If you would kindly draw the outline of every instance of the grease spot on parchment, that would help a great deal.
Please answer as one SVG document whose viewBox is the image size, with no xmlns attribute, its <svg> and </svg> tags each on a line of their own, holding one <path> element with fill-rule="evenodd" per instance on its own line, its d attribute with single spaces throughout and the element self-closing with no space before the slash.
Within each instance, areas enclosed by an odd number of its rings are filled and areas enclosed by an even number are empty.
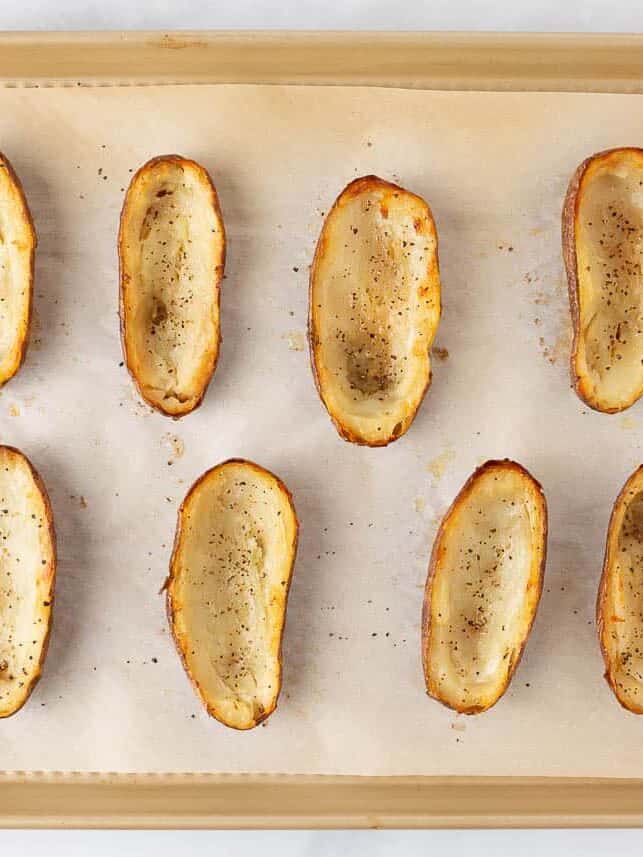
<svg viewBox="0 0 643 857">
<path fill-rule="evenodd" d="M 449 463 L 455 459 L 455 450 L 451 447 L 449 447 L 427 464 L 427 469 L 437 482 L 442 478 Z"/>
<path fill-rule="evenodd" d="M 636 423 L 635 419 L 629 416 L 623 416 L 620 420 L 620 426 L 622 430 L 631 430 L 636 427 Z"/>
<path fill-rule="evenodd" d="M 289 350 L 300 352 L 305 350 L 306 342 L 306 337 L 301 331 L 292 331 L 283 335 L 282 339 L 286 340 L 288 345 Z"/>
<path fill-rule="evenodd" d="M 162 445 L 171 450 L 172 460 L 174 461 L 181 458 L 185 451 L 185 446 L 183 440 L 176 435 L 170 433 L 166 433 L 161 440 Z"/>
<path fill-rule="evenodd" d="M 451 729 L 457 732 L 462 733 L 466 731 L 466 727 L 465 722 L 456 718 L 455 720 L 451 722 Z"/>
<path fill-rule="evenodd" d="M 21 413 L 20 409 L 16 403 L 10 405 L 9 410 L 9 415 L 13 417 L 18 417 Z"/>
<path fill-rule="evenodd" d="M 414 503 L 416 513 L 421 513 L 425 510 L 426 506 L 426 502 L 424 498 L 420 496 L 416 497 Z"/>
</svg>

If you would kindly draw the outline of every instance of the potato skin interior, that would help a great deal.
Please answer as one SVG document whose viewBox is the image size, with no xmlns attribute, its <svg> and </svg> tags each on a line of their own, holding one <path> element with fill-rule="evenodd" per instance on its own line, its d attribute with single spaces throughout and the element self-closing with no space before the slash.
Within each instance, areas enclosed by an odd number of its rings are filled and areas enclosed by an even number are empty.
<svg viewBox="0 0 643 857">
<path fill-rule="evenodd" d="M 44 484 L 24 454 L 12 447 L 0 446 L 0 540 L 3 548 L 0 560 L 0 719 L 17 713 L 27 701 L 40 677 L 46 656 L 51 626 L 56 570 L 56 542 L 52 511 Z"/>
<path fill-rule="evenodd" d="M 32 310 L 34 269 L 37 237 L 25 195 L 20 182 L 8 159 L 0 152 L 0 387 L 14 376 L 24 361 L 28 345 Z"/>
<path fill-rule="evenodd" d="M 643 394 L 643 299 L 641 295 L 641 243 L 643 239 L 643 149 L 621 148 L 598 153 L 587 159 L 579 166 L 570 182 L 563 209 L 562 228 L 563 253 L 567 275 L 571 315 L 574 332 L 570 365 L 573 385 L 580 398 L 592 408 L 605 413 L 616 413 L 629 407 Z"/>
<path fill-rule="evenodd" d="M 541 594 L 546 554 L 547 526 L 546 502 L 540 485 L 522 466 L 509 460 L 485 462 L 467 481 L 442 521 L 434 542 L 426 584 L 422 622 L 422 653 L 427 694 L 459 713 L 477 714 L 493 706 L 505 691 L 519 662 L 534 619 Z"/>
<path fill-rule="evenodd" d="M 605 677 L 620 704 L 632 713 L 643 715 L 643 465 L 629 478 L 615 501 L 608 529 L 604 562 L 597 600 L 597 620 L 598 634 L 605 665 Z"/>
<path fill-rule="evenodd" d="M 430 349 L 440 320 L 441 304 L 437 233 L 431 210 L 422 198 L 375 176 L 365 176 L 350 183 L 339 196 L 327 216 L 319 238 L 310 277 L 309 336 L 313 372 L 320 397 L 340 435 L 347 441 L 370 446 L 384 446 L 403 435 L 413 420 L 431 381 Z"/>
<path fill-rule="evenodd" d="M 134 176 L 127 191 L 122 211 L 119 238 L 121 335 L 126 365 L 143 399 L 161 413 L 177 418 L 191 412 L 201 403 L 217 364 L 220 341 L 220 285 L 224 270 L 226 246 L 225 232 L 216 190 L 206 170 L 195 162 L 175 154 L 150 159 Z"/>
<path fill-rule="evenodd" d="M 288 593 L 297 549 L 298 523 L 290 493 L 276 476 L 250 461 L 231 459 L 206 472 L 192 487 L 181 506 L 167 587 L 167 610 L 173 636 L 187 673 L 210 715 L 231 728 L 249 730 L 268 717 L 276 707 L 281 685 L 281 646 L 286 616 Z"/>
</svg>

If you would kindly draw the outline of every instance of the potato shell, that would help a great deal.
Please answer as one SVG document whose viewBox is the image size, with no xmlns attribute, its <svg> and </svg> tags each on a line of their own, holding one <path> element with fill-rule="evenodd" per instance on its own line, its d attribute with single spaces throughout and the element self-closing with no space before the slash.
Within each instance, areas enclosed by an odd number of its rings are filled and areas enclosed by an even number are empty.
<svg viewBox="0 0 643 857">
<path fill-rule="evenodd" d="M 313 374 L 320 398 L 342 439 L 366 446 L 385 446 L 404 434 L 412 422 L 431 382 L 430 348 L 439 324 L 441 304 L 437 233 L 430 207 L 419 196 L 372 175 L 353 180 L 342 192 L 327 215 L 316 248 L 310 275 L 309 312 L 309 344 Z"/>
<path fill-rule="evenodd" d="M 19 179 L 6 156 L 0 153 L 0 270 L 5 270 L 2 251 L 11 257 L 8 270 L 20 269 L 20 292 L 15 288 L 15 284 L 9 285 L 9 295 L 20 305 L 11 313 L 10 322 L 13 327 L 11 344 L 5 354 L 0 354 L 0 387 L 15 375 L 23 363 L 28 346 L 32 313 L 35 254 L 37 239 L 35 228 L 23 189 Z M 2 309 L 2 323 L 6 325 L 11 301 L 7 300 Z"/>
<path fill-rule="evenodd" d="M 536 613 L 542 590 L 546 556 L 547 534 L 547 511 L 545 498 L 540 484 L 519 464 L 506 459 L 499 461 L 487 461 L 470 476 L 442 520 L 434 541 L 428 572 L 422 614 L 422 653 L 423 671 L 428 695 L 459 713 L 478 714 L 493 706 L 505 692 L 521 659 Z M 502 607 L 502 568 L 499 580 L 494 577 L 505 552 L 502 543 L 503 533 L 497 534 L 498 528 L 489 527 L 487 538 L 499 543 L 493 550 L 494 567 L 475 569 L 470 575 L 479 574 L 478 587 L 474 589 L 473 582 L 463 578 L 460 588 L 467 595 L 458 602 L 472 612 L 470 618 L 463 614 L 451 619 L 458 599 L 458 589 L 448 589 L 455 572 L 440 565 L 453 559 L 449 554 L 458 535 L 461 542 L 462 569 L 468 574 L 474 563 L 473 549 L 465 548 L 468 535 L 472 537 L 481 553 L 474 555 L 484 564 L 486 559 L 477 527 L 489 523 L 495 511 L 493 493 L 485 497 L 485 490 L 497 490 L 492 484 L 501 480 L 506 481 L 508 497 L 515 488 L 514 506 L 521 493 L 534 518 L 526 524 L 530 540 L 529 569 L 522 569 L 524 589 L 518 618 L 494 615 L 493 607 Z M 467 685 L 478 681 L 474 663 L 483 671 L 479 656 L 481 645 L 485 640 L 490 651 L 488 658 L 497 662 L 501 643 L 506 651 L 490 681 L 490 686 L 472 694 Z M 447 648 L 447 667 L 453 667 L 449 660 L 455 653 L 471 662 L 459 667 L 458 675 L 465 680 L 461 688 L 449 675 L 440 658 L 445 644 Z M 470 513 L 468 506 L 478 493 L 480 508 Z M 482 586 L 490 587 L 492 599 L 482 597 Z M 489 519 L 482 518 L 482 502 L 487 503 Z M 496 635 L 495 652 L 491 635 L 493 631 Z M 507 632 L 508 618 L 513 620 L 513 625 Z M 467 524 L 466 515 L 471 513 L 473 520 Z M 437 591 L 439 579 L 443 592 Z M 444 584 L 441 578 L 442 571 L 446 575 Z M 468 643 L 472 643 L 470 651 L 466 651 Z M 458 534 L 457 526 L 465 528 Z M 507 557 L 513 564 L 513 555 Z"/>
<path fill-rule="evenodd" d="M 150 159 L 134 175 L 125 196 L 120 221 L 118 248 L 120 275 L 120 319 L 122 347 L 126 366 L 141 396 L 149 405 L 165 415 L 178 418 L 188 414 L 201 404 L 217 365 L 220 347 L 220 287 L 225 266 L 226 240 L 224 225 L 216 189 L 207 171 L 196 162 L 177 155 L 164 155 Z M 192 236 L 184 245 L 180 226 L 183 221 L 187 223 L 185 231 Z M 144 252 L 150 233 L 155 239 L 146 256 Z"/>
<path fill-rule="evenodd" d="M 643 179 L 643 149 L 631 147 L 606 150 L 593 155 L 581 163 L 570 180 L 563 207 L 562 220 L 562 237 L 563 257 L 566 271 L 573 333 L 570 366 L 572 384 L 578 396 L 591 408 L 606 413 L 617 413 L 631 406 L 643 394 L 643 343 L 637 353 L 625 354 L 631 358 L 623 362 L 625 343 L 620 342 L 623 327 L 630 328 L 630 338 L 638 337 L 633 327 L 639 328 L 641 320 L 637 317 L 634 325 L 625 311 L 618 316 L 612 308 L 618 307 L 619 289 L 613 290 L 598 309 L 601 313 L 591 313 L 588 323 L 583 308 L 584 302 L 591 306 L 598 291 L 586 284 L 594 264 L 601 264 L 599 248 L 591 249 L 591 242 L 603 249 L 605 233 L 601 239 L 582 237 L 587 230 L 597 228 L 599 212 L 584 224 L 580 207 L 591 204 L 597 183 L 612 173 L 615 181 L 628 167 L 641 173 L 636 183 Z M 601 216 L 601 227 L 612 228 L 611 223 L 620 224 L 625 215 L 607 207 L 614 204 L 606 201 Z M 628 221 L 620 236 L 609 234 L 607 240 L 614 239 L 615 252 L 607 256 L 618 258 L 629 239 L 630 225 Z M 589 327 L 597 320 L 608 327 L 594 338 L 594 346 L 586 348 Z M 615 279 L 627 273 L 627 268 L 617 264 L 619 271 L 609 269 L 607 264 L 607 274 Z M 623 390 L 612 390 L 616 377 L 623 378 Z M 643 233 L 643 210 L 638 230 Z M 597 370 L 596 363 L 600 356 L 603 366 Z"/>
<path fill-rule="evenodd" d="M 56 538 L 52 512 L 46 489 L 38 473 L 23 453 L 14 447 L 0 445 L 0 493 L 3 506 L 0 525 L 6 527 L 4 534 L 5 557 L 0 575 L 3 580 L 3 597 L 0 604 L 0 718 L 12 716 L 24 706 L 41 676 L 50 638 L 56 571 Z M 29 558 L 28 550 L 34 537 L 38 537 L 37 556 L 32 556 L 34 581 L 30 581 L 36 588 L 33 616 L 27 616 L 28 627 L 24 628 L 16 646 L 18 631 L 15 626 L 21 606 L 28 602 L 15 590 L 21 581 L 17 571 L 24 572 Z M 20 532 L 17 536 L 4 521 L 14 521 L 27 502 L 31 502 L 30 511 L 22 514 L 27 527 L 32 530 L 27 546 L 20 544 Z M 19 511 L 12 509 L 11 489 L 20 488 L 20 480 L 28 486 L 28 493 L 19 495 Z M 12 558 L 22 548 L 17 569 L 7 570 Z M 6 481 L 5 473 L 14 478 Z M 14 677 L 13 672 L 20 675 L 19 680 Z M 7 608 L 7 613 L 3 617 L 3 608 Z"/>
<path fill-rule="evenodd" d="M 635 585 L 628 585 L 628 576 L 643 572 L 643 464 L 628 479 L 614 503 L 607 532 L 605 552 L 596 608 L 598 637 L 605 665 L 605 678 L 619 703 L 633 714 L 643 714 L 643 621 L 641 607 L 643 600 L 643 586 L 638 592 Z M 634 603 L 626 603 L 629 597 Z"/>
<path fill-rule="evenodd" d="M 209 714 L 225 725 L 240 730 L 252 729 L 267 718 L 276 708 L 282 682 L 282 643 L 285 626 L 288 596 L 296 556 L 299 526 L 291 495 L 284 483 L 270 472 L 252 462 L 241 459 L 230 459 L 207 471 L 194 483 L 180 507 L 169 575 L 165 585 L 168 620 L 176 646 L 185 670 Z M 252 700 L 252 710 L 237 716 L 238 706 L 214 698 L 198 663 L 199 653 L 194 628 L 188 628 L 185 614 L 187 603 L 181 586 L 187 582 L 185 557 L 190 528 L 192 509 L 202 492 L 210 491 L 213 499 L 220 505 L 216 491 L 218 482 L 228 490 L 227 478 L 233 480 L 226 497 L 230 495 L 235 483 L 237 488 L 255 485 L 273 493 L 271 500 L 279 504 L 271 526 L 249 536 L 239 555 L 246 555 L 261 544 L 261 557 L 267 564 L 276 549 L 277 529 L 283 528 L 283 567 L 272 569 L 279 573 L 279 581 L 273 580 L 269 599 L 262 593 L 270 611 L 274 604 L 277 613 L 264 617 L 269 636 L 263 651 L 272 670 L 266 698 Z M 232 579 L 243 579 L 251 562 L 232 560 L 230 570 L 225 564 L 225 559 L 234 548 L 225 540 L 226 550 L 212 565 L 221 567 L 226 580 L 209 594 L 212 602 L 206 602 L 208 609 L 217 597 L 228 598 Z M 252 671 L 252 652 L 245 651 L 245 657 L 232 658 L 231 676 L 224 678 L 228 685 L 236 681 L 242 682 L 247 673 Z M 223 545 L 226 512 L 219 509 L 219 520 L 210 527 L 215 536 L 211 536 L 208 545 L 213 545 L 219 536 Z M 229 639 L 233 653 L 243 650 L 243 623 L 241 618 Z M 214 651 L 227 633 L 220 621 L 218 635 L 211 634 L 207 642 Z M 255 606 L 261 602 L 252 582 L 241 591 L 243 598 L 248 598 L 249 590 Z M 236 516 L 236 520 L 252 521 L 243 509 Z M 214 604 L 216 620 L 226 613 L 222 606 L 218 615 Z M 261 636 L 256 627 L 252 633 L 253 639 Z M 210 657 L 211 663 L 219 659 Z"/>
</svg>

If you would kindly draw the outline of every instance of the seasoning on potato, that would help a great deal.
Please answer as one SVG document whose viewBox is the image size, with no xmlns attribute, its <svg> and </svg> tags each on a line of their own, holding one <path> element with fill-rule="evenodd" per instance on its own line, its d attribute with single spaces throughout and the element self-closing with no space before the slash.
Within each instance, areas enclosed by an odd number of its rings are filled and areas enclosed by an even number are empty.
<svg viewBox="0 0 643 857">
<path fill-rule="evenodd" d="M 121 330 L 125 363 L 144 400 L 162 413 L 177 418 L 191 412 L 201 403 L 217 364 L 220 341 L 220 285 L 224 270 L 226 246 L 224 226 L 216 190 L 206 170 L 195 162 L 176 155 L 166 155 L 149 160 L 134 176 L 127 191 L 121 216 L 119 237 Z"/>
<path fill-rule="evenodd" d="M 177 529 L 167 585 L 167 608 L 170 625 L 183 665 L 209 714 L 231 728 L 249 730 L 267 718 L 275 709 L 281 686 L 281 646 L 286 616 L 287 600 L 297 547 L 298 523 L 290 492 L 278 478 L 253 462 L 231 459 L 206 472 L 190 490 L 179 511 Z"/>
<path fill-rule="evenodd" d="M 546 502 L 541 486 L 523 467 L 512 461 L 487 461 L 475 471 L 458 494 L 443 520 L 434 541 L 424 597 L 422 623 L 422 657 L 427 694 L 459 713 L 476 714 L 485 711 L 496 703 L 507 689 L 525 647 L 540 599 L 546 558 L 547 522 Z"/>
<path fill-rule="evenodd" d="M 607 413 L 619 412 L 631 406 L 643 394 L 643 303 L 641 296 L 643 249 L 643 148 L 619 148 L 599 153 L 587 159 L 579 166 L 571 180 L 564 204 L 562 223 L 563 252 L 568 282 L 571 313 L 574 332 L 571 359 L 572 382 L 580 398 L 593 409 Z"/>
<path fill-rule="evenodd" d="M 327 216 L 319 238 L 310 277 L 309 332 L 312 368 L 320 397 L 338 431 L 345 440 L 369 446 L 384 446 L 406 433 L 431 382 L 431 346 L 440 320 L 441 304 L 437 233 L 429 205 L 420 197 L 373 175 L 353 180 L 340 195 Z"/>
</svg>

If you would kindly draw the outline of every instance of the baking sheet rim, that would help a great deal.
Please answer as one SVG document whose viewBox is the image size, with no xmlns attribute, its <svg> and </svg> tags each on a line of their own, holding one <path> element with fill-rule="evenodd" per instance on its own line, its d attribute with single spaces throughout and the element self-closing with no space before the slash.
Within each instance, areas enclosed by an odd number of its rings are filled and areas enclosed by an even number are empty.
<svg viewBox="0 0 643 857">
<path fill-rule="evenodd" d="M 459 777 L 384 777 L 186 774 L 81 774 L 32 773 L 0 775 L 0 828 L 53 828 L 72 827 L 95 828 L 199 829 L 368 828 L 448 828 L 643 827 L 643 780 L 614 780 L 583 778 Z"/>
<path fill-rule="evenodd" d="M 610 92 L 643 93 L 643 34 L 512 33 L 293 31 L 272 31 L 84 32 L 0 32 L 0 86 L 42 86 L 247 83 L 251 84 L 358 85 L 445 90 Z"/>
</svg>

